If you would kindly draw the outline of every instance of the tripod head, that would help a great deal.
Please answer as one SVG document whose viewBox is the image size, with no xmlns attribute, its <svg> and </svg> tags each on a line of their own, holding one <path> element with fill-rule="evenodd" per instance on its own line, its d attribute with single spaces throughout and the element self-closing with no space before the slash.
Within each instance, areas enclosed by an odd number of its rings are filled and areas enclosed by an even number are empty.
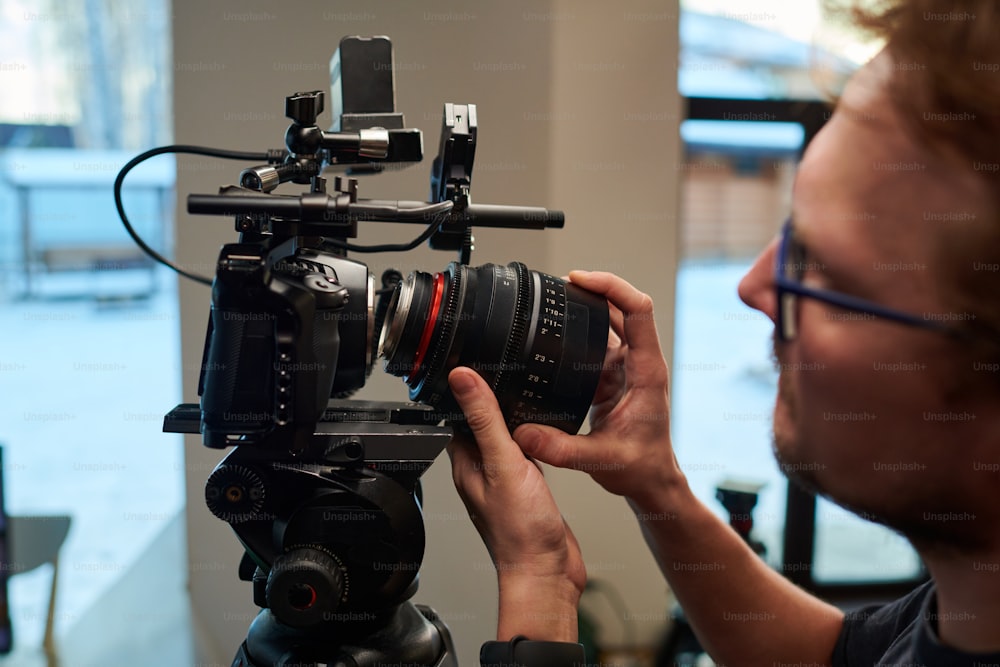
<svg viewBox="0 0 1000 667">
<path fill-rule="evenodd" d="M 229 524 L 245 549 L 239 578 L 252 583 L 254 601 L 263 611 L 251 627 L 234 665 L 321 664 L 340 654 L 351 655 L 358 665 L 397 660 L 403 637 L 410 637 L 408 651 L 424 656 L 416 664 L 455 664 L 437 661 L 454 652 L 446 628 L 429 609 L 418 610 L 408 601 L 416 591 L 425 546 L 420 478 L 451 438 L 451 428 L 425 424 L 428 405 L 343 400 L 330 402 L 306 449 L 295 454 L 280 446 L 238 446 L 218 465 L 207 480 L 205 498 L 211 512 Z M 198 432 L 197 406 L 181 406 L 166 416 L 165 431 Z"/>
</svg>

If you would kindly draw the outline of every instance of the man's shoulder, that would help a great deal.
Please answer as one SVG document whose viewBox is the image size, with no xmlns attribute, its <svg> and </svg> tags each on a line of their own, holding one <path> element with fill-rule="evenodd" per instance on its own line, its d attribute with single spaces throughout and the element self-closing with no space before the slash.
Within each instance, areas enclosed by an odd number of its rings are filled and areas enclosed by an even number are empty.
<svg viewBox="0 0 1000 667">
<path fill-rule="evenodd" d="M 890 603 L 868 606 L 845 615 L 843 628 L 834 651 L 833 665 L 847 667 L 878 664 L 887 654 L 906 651 L 918 629 L 926 600 L 934 591 L 933 581 L 928 581 L 918 586 L 908 594 Z"/>
</svg>

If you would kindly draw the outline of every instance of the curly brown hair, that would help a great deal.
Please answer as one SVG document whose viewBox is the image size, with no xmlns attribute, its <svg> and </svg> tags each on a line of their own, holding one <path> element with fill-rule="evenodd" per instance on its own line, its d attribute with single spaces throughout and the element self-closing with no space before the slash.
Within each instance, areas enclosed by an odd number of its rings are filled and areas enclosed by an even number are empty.
<svg viewBox="0 0 1000 667">
<path fill-rule="evenodd" d="M 932 146 L 942 142 L 967 158 L 970 166 L 975 162 L 992 163 L 1000 159 L 1000 4 L 994 0 L 884 0 L 868 5 L 855 4 L 849 9 L 853 23 L 872 34 L 885 39 L 888 50 L 899 61 L 914 63 L 919 66 L 900 72 L 893 80 L 891 91 L 894 101 L 903 117 L 913 121 L 912 130 Z M 941 122 L 941 118 L 953 118 L 957 122 Z"/>
<path fill-rule="evenodd" d="M 976 315 L 970 325 L 1000 344 L 1000 2 L 993 0 L 825 0 L 826 10 L 835 17 L 846 18 L 868 33 L 885 40 L 887 50 L 894 60 L 910 66 L 896 69 L 889 83 L 889 96 L 912 137 L 945 160 L 953 171 L 972 177 L 987 194 L 989 217 L 963 226 L 947 225 L 939 231 L 941 256 L 954 305 Z M 990 345 L 992 358 L 1000 357 L 1000 346 Z"/>
</svg>

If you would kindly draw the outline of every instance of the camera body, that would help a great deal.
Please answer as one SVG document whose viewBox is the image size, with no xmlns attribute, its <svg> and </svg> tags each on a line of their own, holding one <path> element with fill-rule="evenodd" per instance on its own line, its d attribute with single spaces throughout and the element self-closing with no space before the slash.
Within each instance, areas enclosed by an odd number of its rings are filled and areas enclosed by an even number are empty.
<svg viewBox="0 0 1000 667">
<path fill-rule="evenodd" d="M 201 430 L 206 446 L 218 448 L 275 440 L 295 452 L 304 450 L 331 397 L 361 388 L 372 365 L 372 343 L 374 327 L 373 278 L 365 264 L 315 248 L 297 247 L 293 238 L 274 248 L 267 242 L 226 244 L 221 251 L 212 292 L 212 304 L 199 386 L 201 401 Z"/>
</svg>

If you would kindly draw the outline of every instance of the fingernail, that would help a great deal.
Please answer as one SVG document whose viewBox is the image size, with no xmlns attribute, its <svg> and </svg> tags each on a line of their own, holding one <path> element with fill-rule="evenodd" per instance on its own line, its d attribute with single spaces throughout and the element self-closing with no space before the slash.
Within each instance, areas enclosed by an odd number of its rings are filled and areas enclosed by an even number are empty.
<svg viewBox="0 0 1000 667">
<path fill-rule="evenodd" d="M 467 394 L 473 391 L 475 387 L 475 381 L 471 374 L 463 372 L 458 373 L 453 373 L 449 379 L 453 392 L 457 394 Z"/>
</svg>

